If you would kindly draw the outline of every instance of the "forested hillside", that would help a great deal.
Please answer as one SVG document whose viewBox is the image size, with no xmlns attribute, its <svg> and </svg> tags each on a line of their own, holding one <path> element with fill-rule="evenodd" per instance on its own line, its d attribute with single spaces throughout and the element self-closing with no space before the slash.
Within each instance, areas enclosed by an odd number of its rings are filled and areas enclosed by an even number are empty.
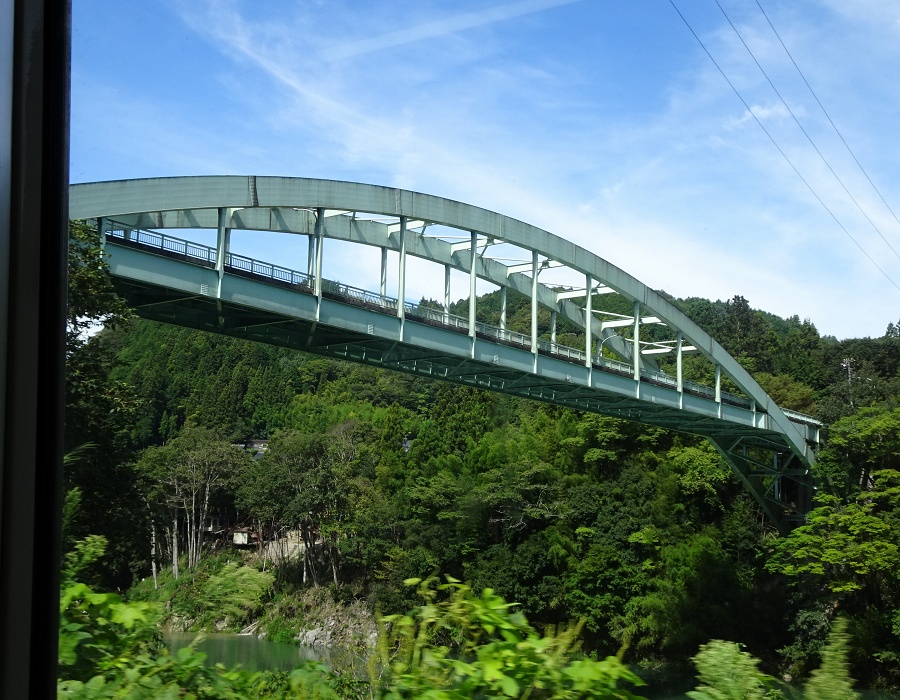
<svg viewBox="0 0 900 700">
<path fill-rule="evenodd" d="M 298 587 L 330 587 L 336 602 L 358 600 L 385 613 L 404 612 L 416 602 L 404 579 L 446 574 L 519 603 L 537 625 L 584 620 L 585 649 L 607 655 L 625 647 L 626 659 L 683 662 L 712 638 L 737 640 L 775 669 L 801 676 L 818 663 L 818 652 L 837 616 L 848 618 L 857 677 L 896 685 L 900 679 L 900 433 L 900 333 L 892 324 L 882 338 L 842 340 L 820 336 L 813 323 L 756 311 L 739 295 L 728 301 L 673 300 L 745 366 L 781 405 L 816 415 L 830 425 L 828 446 L 820 455 L 818 502 L 806 525 L 781 539 L 713 450 L 701 439 L 600 416 L 130 318 L 117 307 L 106 330 L 90 339 L 70 337 L 67 442 L 74 455 L 67 472 L 66 540 L 70 543 L 92 534 L 108 538 L 107 556 L 87 573 L 98 586 L 122 589 L 176 563 L 188 579 L 212 544 L 203 532 L 209 517 L 260 531 L 269 539 L 296 529 L 306 546 L 301 564 L 276 566 L 272 600 L 288 599 Z M 510 295 L 509 326 L 525 332 L 530 322 L 524 303 Z M 232 444 L 269 438 L 269 449 L 255 458 Z M 487 320 L 500 310 L 490 294 L 477 305 Z M 290 631 L 290 610 L 279 623 Z M 89 280 L 107 295 L 103 279 Z"/>
</svg>

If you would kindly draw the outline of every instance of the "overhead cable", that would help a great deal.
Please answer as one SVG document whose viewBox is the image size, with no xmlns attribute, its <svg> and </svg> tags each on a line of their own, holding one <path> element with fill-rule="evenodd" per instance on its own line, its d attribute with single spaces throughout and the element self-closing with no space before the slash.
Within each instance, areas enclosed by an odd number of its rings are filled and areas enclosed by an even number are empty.
<svg viewBox="0 0 900 700">
<path fill-rule="evenodd" d="M 868 173 L 855 154 L 832 119 L 798 65 L 771 21 L 768 15 L 759 2 L 759 0 L 755 0 L 757 5 L 786 53 L 830 124 L 866 178 L 885 206 L 899 225 L 900 219 L 885 199 L 881 192 L 872 180 Z"/>
<path fill-rule="evenodd" d="M 847 195 L 893 253 L 900 261 L 900 254 L 885 237 L 879 228 L 849 190 L 843 180 L 835 171 L 813 140 L 783 97 L 744 39 L 740 32 L 734 24 L 718 0 L 714 0 L 725 18 L 777 96 L 817 154 L 841 186 Z"/>
<path fill-rule="evenodd" d="M 896 289 L 900 292 L 900 287 L 863 247 L 842 223 L 817 193 L 780 146 L 744 98 L 712 55 L 709 50 L 679 9 L 673 0 L 668 0 L 671 5 L 717 69 L 750 114 L 778 151 L 815 198 L 841 229 L 869 260 Z"/>
</svg>

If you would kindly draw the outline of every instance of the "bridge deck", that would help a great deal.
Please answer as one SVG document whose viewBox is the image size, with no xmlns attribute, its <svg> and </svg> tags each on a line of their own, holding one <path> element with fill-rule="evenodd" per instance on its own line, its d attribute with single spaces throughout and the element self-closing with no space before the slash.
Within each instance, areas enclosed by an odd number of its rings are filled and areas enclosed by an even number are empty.
<svg viewBox="0 0 900 700">
<path fill-rule="evenodd" d="M 314 282 L 308 274 L 229 253 L 221 293 L 216 295 L 215 249 L 166 236 L 158 242 L 107 235 L 107 251 L 118 289 L 144 317 L 461 383 L 605 414 L 708 437 L 739 436 L 748 445 L 787 449 L 782 434 L 766 428 L 766 413 L 752 410 L 751 400 L 721 391 L 721 403 L 715 400 L 715 389 L 685 380 L 679 393 L 673 378 L 662 372 L 642 369 L 640 384 L 634 381 L 630 364 L 607 358 L 595 358 L 588 369 L 583 351 L 542 339 L 537 358 L 530 351 L 530 337 L 478 321 L 474 346 L 468 335 L 468 320 L 424 305 L 406 302 L 403 322 L 397 316 L 397 299 L 330 280 L 323 280 L 321 309 L 316 299 Z M 793 412 L 788 416 L 814 440 L 818 425 L 814 418 Z"/>
</svg>

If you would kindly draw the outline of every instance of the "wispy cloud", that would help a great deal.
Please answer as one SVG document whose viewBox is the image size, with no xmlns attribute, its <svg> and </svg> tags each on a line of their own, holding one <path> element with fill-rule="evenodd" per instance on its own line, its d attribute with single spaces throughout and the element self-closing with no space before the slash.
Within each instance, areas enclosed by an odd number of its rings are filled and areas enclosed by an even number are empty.
<svg viewBox="0 0 900 700">
<path fill-rule="evenodd" d="M 241 14 L 236 4 L 228 2 L 211 4 L 202 14 L 193 9 L 184 15 L 185 21 L 231 59 L 239 57 L 288 90 L 292 98 L 278 110 L 278 117 L 284 128 L 309 130 L 313 123 L 319 139 L 333 143 L 332 160 L 338 155 L 358 168 L 388 168 L 395 183 L 410 186 L 428 172 L 427 180 L 469 197 L 489 191 L 498 207 L 506 200 L 504 180 L 502 162 L 492 151 L 469 143 L 461 148 L 455 142 L 459 124 L 451 104 L 425 119 L 403 105 L 393 107 L 370 102 L 345 73 L 329 73 L 325 79 L 315 68 L 320 56 L 309 57 L 309 46 L 299 42 L 274 41 L 268 34 L 268 28 Z M 441 23 L 444 28 L 482 25 L 519 15 L 565 4 L 571 0 L 529 0 L 500 6 L 496 10 L 467 14 Z M 477 103 L 479 92 L 490 92 L 493 87 L 466 84 L 467 97 Z"/>
<path fill-rule="evenodd" d="M 581 0 L 517 0 L 519 1 L 445 17 L 429 22 L 377 36 L 350 42 L 323 52 L 322 58 L 326 60 L 339 60 L 409 44 L 503 21 L 564 5 L 571 4 Z"/>
<path fill-rule="evenodd" d="M 629 3 L 581 2 L 564 9 L 572 0 L 500 0 L 492 6 L 473 0 L 461 11 L 455 3 L 386 2 L 376 8 L 362 1 L 255 3 L 248 0 L 161 0 L 184 20 L 185 47 L 202 53 L 202 61 L 172 61 L 172 72 L 191 64 L 190 80 L 162 80 L 156 89 L 142 88 L 140 76 L 76 83 L 75 118 L 89 134 L 73 135 L 73 172 L 90 179 L 167 173 L 250 172 L 357 180 L 399 186 L 481 205 L 543 227 L 592 250 L 651 285 L 677 295 L 724 298 L 743 293 L 753 305 L 785 315 L 809 316 L 826 331 L 841 335 L 880 333 L 896 313 L 857 303 L 862 295 L 881 300 L 894 293 L 816 202 L 755 123 L 675 15 L 670 22 Z M 890 66 L 892 3 L 849 0 L 865 17 L 853 25 L 822 7 L 833 0 L 764 0 L 764 5 L 844 132 L 885 192 L 898 191 L 894 165 L 900 154 L 891 137 L 900 92 L 871 65 Z M 801 171 L 876 256 L 883 251 L 778 102 L 728 26 L 698 5 L 689 10 L 704 41 Z M 742 33 L 784 91 L 788 102 L 819 139 L 826 125 L 808 94 L 791 88 L 791 69 L 762 17 L 749 11 L 740 16 Z M 363 287 L 378 266 L 359 254 L 341 268 Z M 412 271 L 408 291 L 434 296 L 427 272 Z M 96 31 L 102 36 L 108 20 L 96 9 Z M 878 18 L 886 23 L 875 42 L 860 37 L 876 32 Z M 860 196 L 867 209 L 878 205 L 873 194 Z M 888 231 L 890 218 L 878 212 L 876 221 Z M 845 177 L 844 160 L 827 150 Z M 134 75 L 152 62 L 135 60 Z M 890 270 L 900 279 L 900 263 Z"/>
</svg>

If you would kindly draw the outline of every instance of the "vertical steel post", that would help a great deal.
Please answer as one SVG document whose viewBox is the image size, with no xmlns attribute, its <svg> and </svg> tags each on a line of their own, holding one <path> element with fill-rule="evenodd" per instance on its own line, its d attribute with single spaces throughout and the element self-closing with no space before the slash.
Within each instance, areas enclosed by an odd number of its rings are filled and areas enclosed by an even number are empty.
<svg viewBox="0 0 900 700">
<path fill-rule="evenodd" d="M 501 296 L 500 302 L 501 306 L 500 313 L 500 326 L 501 330 L 505 330 L 507 321 L 507 287 L 502 286 L 500 290 Z"/>
<path fill-rule="evenodd" d="M 474 339 L 476 335 L 476 268 L 477 246 L 477 232 L 471 231 L 471 243 L 470 248 L 471 252 L 470 261 L 469 300 L 469 335 Z"/>
<path fill-rule="evenodd" d="M 386 247 L 381 247 L 381 264 L 380 287 L 381 304 L 384 304 L 386 296 L 387 274 L 387 264 L 388 252 Z"/>
<path fill-rule="evenodd" d="M 400 242 L 399 259 L 399 267 L 397 315 L 402 321 L 405 316 L 404 300 L 405 298 L 405 280 L 406 258 L 406 247 L 407 217 L 401 215 L 400 220 L 399 244 Z M 401 325 L 401 335 L 402 333 L 402 323 Z"/>
<path fill-rule="evenodd" d="M 227 225 L 230 217 L 230 211 L 226 208 L 219 207 L 218 212 L 216 256 L 216 264 L 215 266 L 218 276 L 217 299 L 221 297 L 222 286 L 224 275 L 224 270 L 230 246 L 230 229 Z"/>
<path fill-rule="evenodd" d="M 449 316 L 450 298 L 450 288 L 451 268 L 449 264 L 445 264 L 444 287 L 444 314 Z"/>
<path fill-rule="evenodd" d="M 677 390 L 679 394 L 679 408 L 683 408 L 683 366 L 682 362 L 683 358 L 683 335 L 682 331 L 678 331 L 676 335 L 676 374 Z"/>
<path fill-rule="evenodd" d="M 556 344 L 557 340 L 557 310 L 553 309 L 551 312 L 551 343 Z"/>
<path fill-rule="evenodd" d="M 593 279 L 591 275 L 586 275 L 585 290 L 586 290 L 585 313 L 585 318 L 584 322 L 585 328 L 585 366 L 591 369 L 592 365 L 591 355 L 592 345 L 592 326 L 593 318 L 592 301 Z"/>
<path fill-rule="evenodd" d="M 539 268 L 538 251 L 532 250 L 532 273 L 531 296 L 531 352 L 536 354 L 538 350 L 538 282 Z"/>
<path fill-rule="evenodd" d="M 98 236 L 99 244 L 101 251 L 105 251 L 106 237 L 106 231 L 108 227 L 108 222 L 106 218 L 102 217 L 97 217 L 97 232 Z"/>
<path fill-rule="evenodd" d="M 715 366 L 715 400 L 717 404 L 718 415 L 721 419 L 722 414 L 721 379 L 721 365 L 717 363 Z"/>
<path fill-rule="evenodd" d="M 315 255 L 315 289 L 317 300 L 316 322 L 318 321 L 320 312 L 323 288 L 322 281 L 322 266 L 323 248 L 324 226 L 324 208 L 318 208 L 316 211 L 316 219 L 315 232 L 316 236 Z"/>
<path fill-rule="evenodd" d="M 640 381 L 640 301 L 634 301 L 634 322 L 633 345 L 633 376 L 635 381 L 639 383 Z"/>
</svg>

